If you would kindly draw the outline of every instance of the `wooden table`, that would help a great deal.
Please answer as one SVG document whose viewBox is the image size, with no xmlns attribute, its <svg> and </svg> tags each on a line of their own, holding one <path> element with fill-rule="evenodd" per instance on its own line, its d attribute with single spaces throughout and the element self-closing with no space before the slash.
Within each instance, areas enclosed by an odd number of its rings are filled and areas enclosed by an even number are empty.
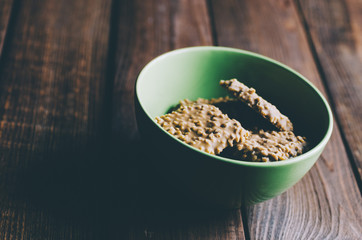
<svg viewBox="0 0 362 240">
<path fill-rule="evenodd" d="M 24 0 L 0 0 L 0 239 L 197 239 L 362 239 L 362 206 L 361 202 L 362 148 L 362 0 L 166 0 L 50 0 L 46 1 Z M 332 137 L 321 157 L 307 175 L 291 189 L 276 198 L 256 205 L 228 211 L 206 211 L 156 207 L 146 203 L 153 197 L 152 188 L 145 192 L 139 186 L 144 183 L 138 160 L 142 151 L 134 114 L 134 82 L 141 68 L 153 58 L 169 50 L 193 45 L 215 45 L 235 47 L 261 53 L 291 66 L 312 81 L 329 101 L 336 119 Z"/>
</svg>

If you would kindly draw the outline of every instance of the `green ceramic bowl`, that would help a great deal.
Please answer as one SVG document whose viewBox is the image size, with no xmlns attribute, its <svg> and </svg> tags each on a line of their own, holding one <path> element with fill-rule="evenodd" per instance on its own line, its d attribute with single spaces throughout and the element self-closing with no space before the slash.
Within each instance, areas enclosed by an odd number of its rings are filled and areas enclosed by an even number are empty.
<svg viewBox="0 0 362 240">
<path fill-rule="evenodd" d="M 242 50 L 222 47 L 192 47 L 177 50 L 161 55 L 149 63 L 140 73 L 135 86 L 135 98 L 138 127 L 145 144 L 150 147 L 147 161 L 152 163 L 152 171 L 163 176 L 181 195 L 198 204 L 230 208 L 237 208 L 244 204 L 252 204 L 272 198 L 282 193 L 299 181 L 315 163 L 330 138 L 333 124 L 331 110 L 322 94 L 303 76 L 290 68 L 276 61 L 258 54 Z M 164 130 L 154 121 L 155 117 L 164 114 L 181 100 L 186 98 L 194 100 L 200 97 L 205 98 L 219 97 L 227 95 L 226 90 L 219 86 L 219 80 L 235 78 L 256 89 L 257 93 L 275 105 L 279 110 L 290 118 L 298 135 L 306 136 L 310 144 L 310 150 L 300 156 L 283 161 L 264 163 L 240 161 L 208 154 L 198 150 L 175 138 Z"/>
</svg>

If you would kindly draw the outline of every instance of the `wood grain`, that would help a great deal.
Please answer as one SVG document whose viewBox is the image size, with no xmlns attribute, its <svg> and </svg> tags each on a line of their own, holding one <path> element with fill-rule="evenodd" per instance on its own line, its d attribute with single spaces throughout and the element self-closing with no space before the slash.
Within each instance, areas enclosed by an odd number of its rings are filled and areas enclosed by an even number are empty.
<svg viewBox="0 0 362 240">
<path fill-rule="evenodd" d="M 104 202 L 105 169 L 106 161 L 103 157 L 104 126 L 106 121 L 104 114 L 105 97 L 110 8 L 110 1 L 98 0 L 63 1 L 51 0 L 49 1 L 22 1 L 19 7 L 17 17 L 12 25 L 12 33 L 7 46 L 7 52 L 0 67 L 0 219 L 0 239 L 106 239 L 107 224 L 103 212 L 110 212 Z M 99 164 L 101 158 L 103 163 Z"/>
<path fill-rule="evenodd" d="M 361 56 L 361 3 L 357 0 L 336 1 L 286 0 L 221 1 L 213 0 L 137 0 L 19 1 L 5 0 L 0 3 L 0 239 L 210 239 L 357 239 L 362 235 L 361 196 L 347 156 L 352 156 L 360 172 L 361 166 L 360 96 Z M 162 189 L 157 189 L 152 181 L 156 176 L 140 166 L 140 159 L 152 159 L 142 149 L 142 140 L 138 133 L 134 113 L 134 83 L 138 73 L 147 62 L 158 55 L 175 48 L 198 45 L 211 45 L 214 43 L 256 51 L 274 58 L 294 68 L 310 79 L 326 95 L 325 84 L 343 134 L 343 140 L 336 126 L 331 141 L 313 169 L 295 186 L 280 196 L 266 202 L 241 210 L 219 212 L 183 209 L 178 206 L 162 206 L 169 199 L 160 199 Z M 6 37 L 6 52 L 2 51 Z M 16 2 L 15 15 L 12 6 Z M 342 143 L 348 143 L 347 151 Z"/>
<path fill-rule="evenodd" d="M 114 239 L 196 239 L 244 239 L 244 233 L 240 210 L 236 210 L 220 212 L 212 211 L 202 211 L 190 210 L 178 211 L 177 206 L 172 210 L 166 211 L 163 209 L 149 209 L 140 214 L 136 214 L 137 220 L 128 219 L 133 222 L 129 226 L 125 235 Z"/>
<path fill-rule="evenodd" d="M 142 153 L 142 143 L 138 134 L 134 113 L 134 84 L 138 74 L 144 65 L 153 58 L 167 51 L 181 47 L 199 45 L 212 45 L 212 34 L 205 1 L 201 0 L 155 1 L 137 1 L 121 1 L 117 9 L 119 28 L 117 43 L 116 64 L 117 68 L 113 96 L 112 153 L 115 163 L 113 184 L 114 194 L 112 207 L 114 215 L 112 219 L 112 239 L 244 239 L 243 225 L 240 210 L 220 213 L 185 210 L 181 209 L 177 206 L 163 206 L 164 201 L 158 196 L 160 192 L 155 185 L 155 176 L 142 170 L 140 160 L 144 158 L 152 160 L 152 156 Z M 122 193 L 117 197 L 117 190 Z M 127 182 L 126 186 L 120 183 Z"/>
<path fill-rule="evenodd" d="M 350 151 L 357 169 L 359 181 L 362 181 L 362 126 L 361 122 L 362 116 L 362 26 L 362 2 L 357 0 L 341 1 L 343 0 L 323 1 L 302 0 L 304 1 L 298 1 L 301 8 L 302 16 L 310 32 L 313 46 L 318 62 L 321 66 L 327 87 L 330 92 L 331 99 L 336 111 L 336 118 L 340 124 L 342 133 L 348 144 L 348 148 Z"/>
<path fill-rule="evenodd" d="M 358 239 L 362 232 L 361 199 L 359 190 L 349 163 L 339 130 L 335 127 L 330 141 L 322 155 L 310 172 L 295 186 L 280 196 L 268 201 L 248 208 L 248 225 L 251 239 Z M 214 0 L 212 6 L 217 37 L 219 45 L 230 46 L 254 51 L 276 59 L 299 71 L 308 78 L 326 95 L 325 89 L 318 72 L 302 25 L 298 17 L 296 9 L 292 1 L 239 1 L 229 0 L 221 2 Z"/>
<path fill-rule="evenodd" d="M 0 57 L 1 59 L 4 43 L 8 27 L 10 20 L 11 13 L 13 5 L 14 0 L 6 0 L 0 2 Z"/>
<path fill-rule="evenodd" d="M 186 46 L 205 45 L 212 45 L 211 32 L 205 1 L 201 0 L 193 1 L 188 0 L 168 1 L 164 0 L 160 1 L 151 1 L 143 2 L 122 0 L 119 9 L 119 27 L 117 45 L 116 66 L 117 70 L 114 87 L 113 128 L 113 132 L 117 139 L 128 142 L 126 141 L 137 139 L 137 129 L 134 114 L 133 98 L 134 84 L 138 74 L 144 65 L 153 58 L 172 49 Z"/>
</svg>

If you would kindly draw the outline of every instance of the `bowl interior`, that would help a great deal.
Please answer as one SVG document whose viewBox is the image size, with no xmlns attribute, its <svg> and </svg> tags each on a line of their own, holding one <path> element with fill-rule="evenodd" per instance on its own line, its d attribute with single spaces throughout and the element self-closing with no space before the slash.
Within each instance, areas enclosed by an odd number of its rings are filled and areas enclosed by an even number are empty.
<svg viewBox="0 0 362 240">
<path fill-rule="evenodd" d="M 325 136 L 330 125 L 330 113 L 326 102 L 317 89 L 299 74 L 287 67 L 275 61 L 257 54 L 245 51 L 219 47 L 197 47 L 178 50 L 162 55 L 148 64 L 141 73 L 136 83 L 136 94 L 141 106 L 148 116 L 153 119 L 168 112 L 171 107 L 177 105 L 179 101 L 186 98 L 192 100 L 200 97 L 205 98 L 219 97 L 228 95 L 227 91 L 219 86 L 219 80 L 235 78 L 249 86 L 255 88 L 258 94 L 273 104 L 293 122 L 296 134 L 306 136 L 313 149 Z"/>
</svg>

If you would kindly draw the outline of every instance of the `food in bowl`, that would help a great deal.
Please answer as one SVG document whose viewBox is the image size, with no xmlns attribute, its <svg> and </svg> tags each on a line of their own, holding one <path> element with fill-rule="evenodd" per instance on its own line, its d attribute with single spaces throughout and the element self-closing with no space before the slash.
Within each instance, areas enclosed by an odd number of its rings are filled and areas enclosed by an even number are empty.
<svg viewBox="0 0 362 240">
<path fill-rule="evenodd" d="M 279 110 L 275 106 L 264 99 L 257 94 L 254 88 L 250 88 L 235 79 L 224 81 L 220 81 L 220 85 L 224 87 L 240 100 L 245 103 L 250 107 L 260 113 L 260 115 L 268 120 L 279 129 L 283 131 L 293 131 L 293 125 L 287 116 L 281 114 Z"/>
<path fill-rule="evenodd" d="M 213 105 L 207 104 L 193 104 L 191 105 L 182 105 L 177 110 L 163 116 L 156 118 L 156 121 L 171 134 L 175 136 L 179 139 L 201 150 L 211 154 L 219 154 L 228 146 L 232 147 L 234 143 L 243 142 L 250 133 L 244 129 L 238 121 L 234 119 L 230 119 L 227 115 L 222 113 L 220 109 Z"/>
<path fill-rule="evenodd" d="M 217 99 L 206 99 L 200 98 L 196 101 L 182 100 L 177 108 L 171 112 L 156 118 L 156 122 L 168 132 L 186 143 L 207 153 L 219 155 L 245 161 L 262 162 L 279 161 L 288 159 L 299 155 L 305 152 L 307 148 L 306 137 L 296 136 L 293 132 L 293 125 L 289 118 L 281 113 L 275 106 L 259 96 L 254 88 L 250 88 L 235 79 L 229 80 L 221 80 L 220 85 L 224 87 L 237 98 L 222 97 Z M 261 116 L 274 126 L 275 129 L 269 130 L 270 126 L 264 129 L 265 124 L 257 124 L 261 121 L 251 121 L 256 123 L 252 129 L 246 130 L 237 119 L 232 119 L 219 108 L 224 109 L 229 113 L 230 107 L 234 107 L 233 112 L 240 110 L 239 106 L 234 103 L 240 104 L 240 101 L 259 113 L 253 118 Z M 242 114 L 242 118 L 250 118 L 249 114 Z"/>
</svg>

